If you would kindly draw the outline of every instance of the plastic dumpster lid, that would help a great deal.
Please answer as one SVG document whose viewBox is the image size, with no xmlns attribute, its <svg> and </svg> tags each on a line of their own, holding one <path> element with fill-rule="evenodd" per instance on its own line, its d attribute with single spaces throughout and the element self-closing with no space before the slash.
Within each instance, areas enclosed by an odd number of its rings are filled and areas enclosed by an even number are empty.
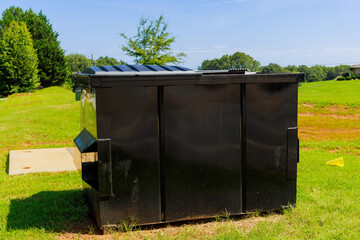
<svg viewBox="0 0 360 240">
<path fill-rule="evenodd" d="M 95 66 L 89 67 L 82 71 L 79 75 L 92 76 L 106 76 L 110 77 L 112 76 L 117 77 L 124 76 L 144 76 L 167 75 L 202 75 L 202 72 L 197 72 L 191 69 L 179 66 L 150 65 L 115 65 L 113 66 Z"/>
</svg>

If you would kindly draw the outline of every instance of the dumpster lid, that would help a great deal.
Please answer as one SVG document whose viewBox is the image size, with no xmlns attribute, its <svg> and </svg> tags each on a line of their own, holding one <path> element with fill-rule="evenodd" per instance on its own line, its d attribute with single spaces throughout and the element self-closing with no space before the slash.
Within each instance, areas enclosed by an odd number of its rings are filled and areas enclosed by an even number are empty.
<svg viewBox="0 0 360 240">
<path fill-rule="evenodd" d="M 304 73 L 298 73 L 264 74 L 260 74 L 256 72 L 247 72 L 247 69 L 215 70 L 199 71 L 195 71 L 191 69 L 179 66 L 151 65 L 116 65 L 112 66 L 92 66 L 77 74 L 79 77 L 77 78 L 79 83 L 85 85 L 89 85 L 96 88 L 106 87 L 145 86 L 185 85 L 190 84 L 226 84 L 249 83 L 270 83 L 293 82 L 302 82 L 304 79 Z"/>
<path fill-rule="evenodd" d="M 77 75 L 93 76 L 97 76 L 101 77 L 105 76 L 110 77 L 118 77 L 122 76 L 126 77 L 135 76 L 145 76 L 168 75 L 201 75 L 202 73 L 195 71 L 191 69 L 179 66 L 152 65 L 116 65 L 112 66 L 95 66 L 89 67 L 84 70 Z"/>
</svg>

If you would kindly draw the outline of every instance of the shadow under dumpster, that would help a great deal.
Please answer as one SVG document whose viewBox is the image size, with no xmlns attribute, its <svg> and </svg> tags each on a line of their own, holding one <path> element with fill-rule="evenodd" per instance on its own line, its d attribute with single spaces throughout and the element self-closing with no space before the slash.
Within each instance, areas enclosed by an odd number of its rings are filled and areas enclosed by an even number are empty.
<svg viewBox="0 0 360 240">
<path fill-rule="evenodd" d="M 33 228 L 45 229 L 46 231 L 59 232 L 84 232 L 89 231 L 89 226 L 94 225 L 88 216 L 88 208 L 84 201 L 83 192 L 80 190 L 70 190 L 66 191 L 46 191 L 40 192 L 28 198 L 22 199 L 15 199 L 11 200 L 9 212 L 7 219 L 7 230 L 23 230 Z"/>
</svg>

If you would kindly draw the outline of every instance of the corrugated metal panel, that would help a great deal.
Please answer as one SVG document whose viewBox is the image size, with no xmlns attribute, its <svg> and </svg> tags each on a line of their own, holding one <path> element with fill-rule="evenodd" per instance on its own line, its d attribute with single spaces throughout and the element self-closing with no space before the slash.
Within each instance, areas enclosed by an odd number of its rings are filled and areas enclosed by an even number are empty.
<svg viewBox="0 0 360 240">
<path fill-rule="evenodd" d="M 155 71 L 167 71 L 167 70 L 161 67 L 162 66 L 154 65 L 146 65 L 147 67 Z"/>
<path fill-rule="evenodd" d="M 113 66 L 113 67 L 122 72 L 124 72 L 135 71 L 132 69 L 126 65 L 115 65 L 117 66 Z"/>
<path fill-rule="evenodd" d="M 117 71 L 114 67 L 110 66 L 99 66 L 99 68 L 105 71 L 109 71 L 107 72 L 112 71 Z"/>
<path fill-rule="evenodd" d="M 88 67 L 78 75 L 84 75 L 107 76 L 133 76 L 140 75 L 138 76 L 168 75 L 201 75 L 201 73 L 197 73 L 191 69 L 179 66 L 149 65 L 117 65 L 113 66 L 96 66 Z"/>
<path fill-rule="evenodd" d="M 91 66 L 93 67 L 89 67 L 85 69 L 85 70 L 80 73 L 84 74 L 95 74 L 97 72 L 105 72 L 105 71 L 96 66 Z"/>
<path fill-rule="evenodd" d="M 169 71 L 179 71 L 179 69 L 175 67 L 171 66 L 160 65 L 162 66 L 160 67 L 162 67 Z"/>
<path fill-rule="evenodd" d="M 144 65 L 128 65 L 128 66 L 136 71 L 140 72 L 143 71 L 152 71 L 152 70 L 148 68 Z"/>
<path fill-rule="evenodd" d="M 172 66 L 182 71 L 188 71 L 192 69 L 190 69 L 185 67 L 177 66 Z"/>
</svg>

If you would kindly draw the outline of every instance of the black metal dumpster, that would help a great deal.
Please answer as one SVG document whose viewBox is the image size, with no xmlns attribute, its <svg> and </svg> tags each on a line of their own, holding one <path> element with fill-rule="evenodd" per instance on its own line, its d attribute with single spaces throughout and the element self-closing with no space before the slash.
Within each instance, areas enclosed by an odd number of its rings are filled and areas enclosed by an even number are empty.
<svg viewBox="0 0 360 240">
<path fill-rule="evenodd" d="M 82 154 L 82 174 L 95 216 L 100 227 L 117 225 L 122 221 L 127 223 L 132 222 L 141 225 L 211 217 L 221 214 L 226 211 L 234 215 L 250 211 L 261 211 L 278 210 L 296 203 L 296 181 L 298 157 L 297 116 L 297 103 L 298 83 L 304 79 L 303 74 L 261 74 L 247 73 L 243 70 L 219 71 L 193 71 L 184 67 L 144 65 L 119 65 L 86 68 L 79 76 L 83 91 L 81 97 L 81 125 L 83 130 L 74 141 Z"/>
</svg>

